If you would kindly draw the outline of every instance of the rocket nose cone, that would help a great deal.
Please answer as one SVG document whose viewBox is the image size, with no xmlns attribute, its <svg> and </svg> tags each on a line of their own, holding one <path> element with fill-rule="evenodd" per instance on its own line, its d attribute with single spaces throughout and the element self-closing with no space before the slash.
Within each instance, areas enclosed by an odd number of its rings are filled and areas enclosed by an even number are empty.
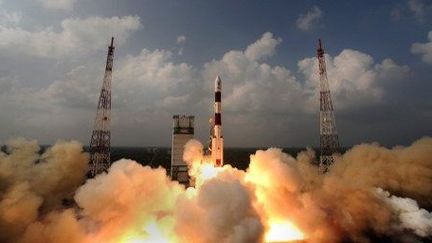
<svg viewBox="0 0 432 243">
<path fill-rule="evenodd" d="M 215 91 L 221 91 L 221 87 L 222 89 L 221 84 L 221 80 L 219 76 L 217 76 L 215 82 Z"/>
</svg>

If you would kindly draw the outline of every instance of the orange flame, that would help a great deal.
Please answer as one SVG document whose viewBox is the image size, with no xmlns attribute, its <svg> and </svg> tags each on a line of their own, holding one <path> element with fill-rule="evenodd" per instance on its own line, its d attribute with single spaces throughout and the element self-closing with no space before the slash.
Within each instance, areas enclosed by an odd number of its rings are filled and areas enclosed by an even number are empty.
<svg viewBox="0 0 432 243">
<path fill-rule="evenodd" d="M 169 243 L 182 242 L 173 233 L 173 222 L 166 222 L 154 219 L 149 222 L 146 222 L 139 232 L 129 232 L 121 237 L 117 242 L 124 243 L 151 243 L 155 242 L 162 243 Z M 261 218 L 268 221 L 265 224 L 268 228 L 264 235 L 264 242 L 269 243 L 279 243 L 297 241 L 306 239 L 304 233 L 292 222 L 286 219 L 282 219 L 278 218 L 277 213 L 270 209 L 264 206 L 264 211 L 259 211 L 263 214 Z M 186 188 L 184 195 L 191 199 L 198 195 L 200 187 L 210 180 L 217 177 L 220 173 L 231 168 L 230 166 L 216 167 L 213 163 L 209 162 L 209 158 L 202 157 L 192 162 L 189 169 L 189 175 L 194 179 L 195 183 L 194 187 Z M 266 194 L 262 191 L 263 186 L 268 187 L 272 186 L 272 182 L 271 178 L 264 176 L 260 176 L 253 174 L 249 174 L 246 172 L 245 177 L 240 179 L 252 184 L 261 185 L 261 190 L 256 188 L 255 191 L 259 204 L 262 206 L 266 199 Z"/>
<path fill-rule="evenodd" d="M 216 167 L 213 163 L 209 162 L 210 158 L 205 158 L 202 160 L 194 160 L 191 167 L 189 171 L 190 176 L 195 179 L 195 188 L 199 188 L 207 181 L 213 178 L 217 177 L 217 176 L 220 172 L 224 170 L 224 167 Z"/>
<path fill-rule="evenodd" d="M 265 241 L 268 243 L 277 243 L 288 242 L 292 241 L 303 240 L 305 237 L 302 231 L 289 221 L 271 221 L 269 225 L 271 225 L 270 226 L 265 236 Z"/>
</svg>

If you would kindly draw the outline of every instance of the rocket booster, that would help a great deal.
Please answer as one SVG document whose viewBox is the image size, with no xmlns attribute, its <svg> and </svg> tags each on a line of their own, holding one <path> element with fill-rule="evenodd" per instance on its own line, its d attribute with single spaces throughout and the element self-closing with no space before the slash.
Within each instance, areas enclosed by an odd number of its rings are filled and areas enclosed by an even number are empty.
<svg viewBox="0 0 432 243">
<path fill-rule="evenodd" d="M 215 82 L 215 97 L 214 110 L 213 131 L 211 142 L 211 156 L 213 163 L 217 166 L 223 166 L 223 140 L 222 131 L 221 108 L 221 93 L 222 85 L 221 80 L 219 76 L 217 76 Z"/>
</svg>

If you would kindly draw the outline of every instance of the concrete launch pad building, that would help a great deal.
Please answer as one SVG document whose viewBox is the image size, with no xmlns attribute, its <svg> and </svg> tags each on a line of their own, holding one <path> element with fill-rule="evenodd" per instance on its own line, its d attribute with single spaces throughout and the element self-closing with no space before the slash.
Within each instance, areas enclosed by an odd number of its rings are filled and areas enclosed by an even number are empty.
<svg viewBox="0 0 432 243">
<path fill-rule="evenodd" d="M 184 146 L 189 140 L 194 138 L 194 116 L 178 115 L 173 115 L 173 130 L 171 152 L 171 164 L 170 173 L 172 179 L 184 184 L 188 185 L 189 183 L 188 168 L 186 163 L 183 159 Z"/>
</svg>

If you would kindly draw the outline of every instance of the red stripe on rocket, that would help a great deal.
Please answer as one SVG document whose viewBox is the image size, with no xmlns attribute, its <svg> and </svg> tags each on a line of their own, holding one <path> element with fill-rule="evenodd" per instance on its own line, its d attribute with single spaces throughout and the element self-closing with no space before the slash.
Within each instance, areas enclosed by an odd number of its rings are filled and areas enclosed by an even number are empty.
<svg viewBox="0 0 432 243">
<path fill-rule="evenodd" d="M 221 80 L 219 76 L 218 75 L 215 81 L 215 94 L 214 113 L 215 111 L 214 118 L 214 124 L 212 138 L 212 143 L 211 156 L 213 163 L 217 166 L 222 166 L 223 164 L 223 140 L 222 131 L 221 108 L 221 96 L 222 84 Z"/>
</svg>

